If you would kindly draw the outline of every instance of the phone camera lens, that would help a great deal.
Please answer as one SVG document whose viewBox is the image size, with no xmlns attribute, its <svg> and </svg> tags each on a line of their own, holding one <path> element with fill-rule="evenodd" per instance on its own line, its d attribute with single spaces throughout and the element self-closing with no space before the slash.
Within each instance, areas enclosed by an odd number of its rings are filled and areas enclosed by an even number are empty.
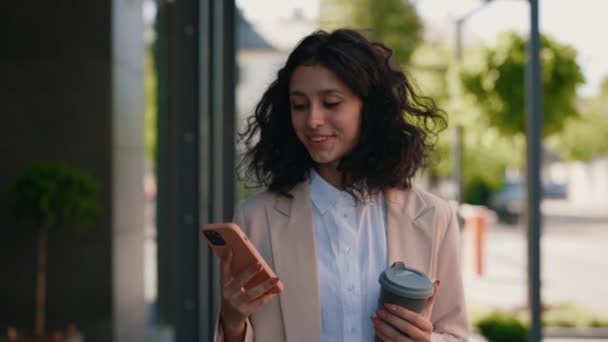
<svg viewBox="0 0 608 342">
<path fill-rule="evenodd" d="M 205 234 L 208 238 L 211 243 L 215 245 L 224 245 L 226 244 L 224 240 L 218 232 L 214 231 L 206 231 Z"/>
</svg>

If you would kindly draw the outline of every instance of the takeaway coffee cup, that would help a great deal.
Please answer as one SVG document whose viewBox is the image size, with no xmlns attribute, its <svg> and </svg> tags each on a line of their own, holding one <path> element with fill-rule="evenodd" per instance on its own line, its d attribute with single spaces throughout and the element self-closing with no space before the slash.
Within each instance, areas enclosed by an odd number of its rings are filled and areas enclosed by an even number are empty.
<svg viewBox="0 0 608 342">
<path fill-rule="evenodd" d="M 416 269 L 406 266 L 403 262 L 395 262 L 379 276 L 379 281 L 381 288 L 380 296 L 378 303 L 380 308 L 384 309 L 384 304 L 392 304 L 400 306 L 421 314 L 424 309 L 428 299 L 432 296 L 434 287 L 433 282 L 422 272 Z"/>
</svg>

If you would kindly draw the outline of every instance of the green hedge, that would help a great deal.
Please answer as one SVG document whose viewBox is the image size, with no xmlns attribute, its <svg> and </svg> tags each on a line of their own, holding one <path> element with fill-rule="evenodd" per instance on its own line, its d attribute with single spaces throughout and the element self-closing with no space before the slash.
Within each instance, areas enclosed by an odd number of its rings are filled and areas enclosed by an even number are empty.
<svg viewBox="0 0 608 342">
<path fill-rule="evenodd" d="M 529 328 L 512 315 L 500 313 L 493 313 L 476 322 L 476 326 L 480 333 L 490 342 L 527 342 Z"/>
</svg>

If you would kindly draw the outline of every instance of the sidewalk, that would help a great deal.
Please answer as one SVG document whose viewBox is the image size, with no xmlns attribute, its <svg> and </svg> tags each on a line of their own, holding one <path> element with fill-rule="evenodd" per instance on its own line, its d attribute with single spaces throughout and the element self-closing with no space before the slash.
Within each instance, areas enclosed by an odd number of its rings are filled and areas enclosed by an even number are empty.
<svg viewBox="0 0 608 342">
<path fill-rule="evenodd" d="M 543 204 L 543 227 L 541 245 L 541 294 L 543 302 L 548 305 L 573 303 L 602 315 L 608 318 L 608 213 L 594 212 L 568 207 L 567 203 L 555 201 Z M 463 262 L 465 293 L 468 306 L 478 309 L 498 309 L 502 310 L 525 306 L 527 301 L 527 237 L 523 226 L 512 226 L 495 223 L 489 225 L 485 239 L 484 272 L 481 277 L 475 276 L 472 270 L 472 235 L 464 230 L 463 237 Z M 548 341 L 576 341 L 571 339 L 544 339 Z M 471 341 L 481 341 L 472 337 Z"/>
<path fill-rule="evenodd" d="M 608 341 L 608 339 L 580 339 L 558 338 L 543 338 L 543 341 L 550 342 L 603 342 Z M 468 342 L 485 342 L 486 340 L 482 337 L 478 335 L 471 336 L 471 337 Z"/>
<path fill-rule="evenodd" d="M 608 315 L 608 222 L 587 224 L 546 224 L 541 242 L 542 299 L 548 303 L 574 302 Z M 526 305 L 527 277 L 527 242 L 524 230 L 520 227 L 494 224 L 487 232 L 485 242 L 485 271 L 482 277 L 474 276 L 471 268 L 472 262 L 470 246 L 470 236 L 467 231 L 463 235 L 464 279 L 467 301 L 490 308 L 504 309 Z"/>
</svg>

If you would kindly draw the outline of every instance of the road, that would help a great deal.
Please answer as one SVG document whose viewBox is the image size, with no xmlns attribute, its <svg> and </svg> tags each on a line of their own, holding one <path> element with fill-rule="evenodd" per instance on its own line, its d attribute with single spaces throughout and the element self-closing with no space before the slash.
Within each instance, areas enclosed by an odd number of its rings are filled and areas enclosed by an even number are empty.
<svg viewBox="0 0 608 342">
<path fill-rule="evenodd" d="M 563 201 L 543 202 L 543 228 L 541 242 L 541 264 L 542 300 L 546 305 L 570 302 L 608 316 L 608 212 L 602 212 L 571 208 Z M 465 231 L 463 235 L 463 253 L 465 290 L 468 303 L 477 307 L 506 309 L 525 305 L 527 294 L 527 248 L 525 231 L 522 225 L 511 226 L 494 223 L 490 225 L 485 238 L 485 273 L 480 277 L 473 275 L 472 266 L 471 234 Z"/>
</svg>

